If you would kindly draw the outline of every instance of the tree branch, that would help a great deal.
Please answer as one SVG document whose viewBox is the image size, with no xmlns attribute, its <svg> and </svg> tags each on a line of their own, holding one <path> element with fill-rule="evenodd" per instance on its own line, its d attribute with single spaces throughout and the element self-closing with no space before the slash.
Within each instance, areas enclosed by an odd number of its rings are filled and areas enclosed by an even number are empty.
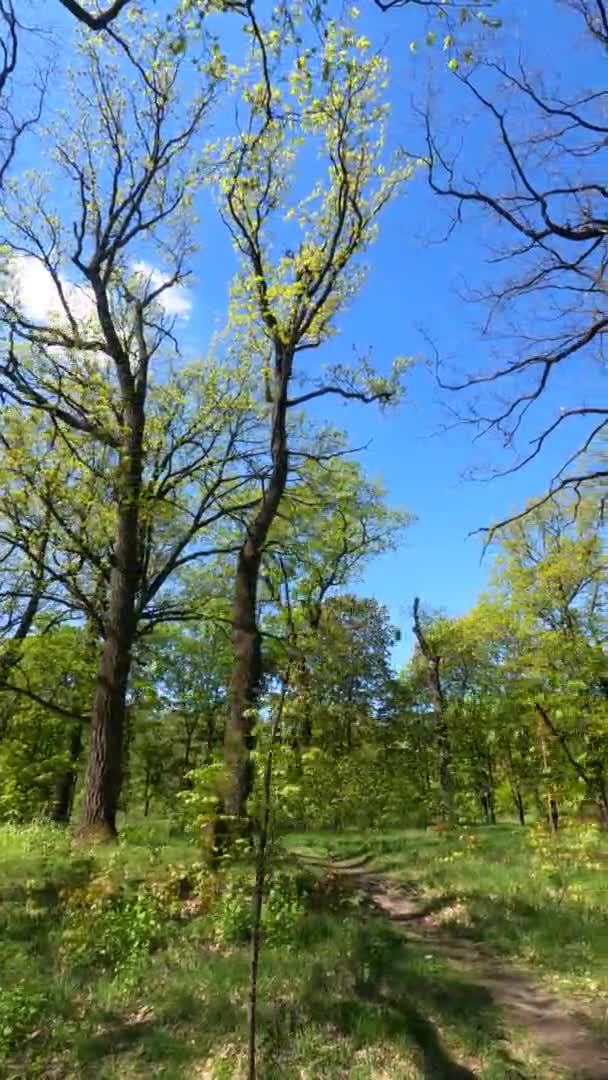
<svg viewBox="0 0 608 1080">
<path fill-rule="evenodd" d="M 90 29 L 95 31 L 105 29 L 115 20 L 131 0 L 115 0 L 105 11 L 95 15 L 90 12 L 75 0 L 59 0 L 59 3 L 77 19 L 84 24 Z"/>
</svg>

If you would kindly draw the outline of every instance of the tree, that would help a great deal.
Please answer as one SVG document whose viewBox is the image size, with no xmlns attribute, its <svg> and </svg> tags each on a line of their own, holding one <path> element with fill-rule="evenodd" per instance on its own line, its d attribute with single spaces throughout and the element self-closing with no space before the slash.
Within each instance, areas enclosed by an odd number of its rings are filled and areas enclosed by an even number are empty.
<svg viewBox="0 0 608 1080">
<path fill-rule="evenodd" d="M 185 627 L 163 626 L 138 642 L 133 687 L 134 725 L 131 750 L 132 764 L 129 787 L 147 815 L 154 800 L 169 806 L 177 793 L 191 788 L 191 772 L 210 763 L 222 745 L 231 655 L 228 627 L 211 622 L 203 622 Z"/>
<path fill-rule="evenodd" d="M 597 506 L 587 499 L 579 507 L 573 499 L 561 499 L 545 503 L 508 528 L 502 546 L 496 583 L 510 605 L 519 612 L 522 647 L 519 658 L 521 677 L 540 726 L 540 740 L 559 753 L 571 781 L 584 783 L 587 797 L 598 805 L 604 824 L 608 823 L 608 789 L 607 714 L 603 680 L 607 636 L 606 611 L 606 559 L 602 535 L 596 524 Z"/>
<path fill-rule="evenodd" d="M 10 820 L 24 820 L 35 815 L 48 814 L 52 820 L 63 824 L 68 820 L 73 801 L 85 722 L 93 688 L 96 657 L 82 631 L 72 627 L 53 629 L 42 627 L 45 632 L 31 634 L 23 644 L 18 668 L 12 674 L 13 689 L 4 692 L 0 701 L 0 817 Z"/>
<path fill-rule="evenodd" d="M 433 645 L 422 626 L 419 610 L 419 598 L 415 598 L 413 606 L 413 628 L 420 652 L 424 658 L 430 697 L 434 713 L 434 724 L 439 760 L 439 779 L 442 798 L 442 813 L 449 821 L 453 815 L 453 798 L 452 755 L 446 704 L 441 673 L 441 655 Z"/>
<path fill-rule="evenodd" d="M 313 666 L 323 648 L 332 648 L 329 638 L 321 645 L 320 624 L 329 600 L 355 581 L 370 558 L 395 548 L 409 520 L 408 515 L 386 507 L 383 487 L 368 480 L 359 464 L 342 458 L 342 440 L 336 441 L 327 461 L 322 459 L 320 438 L 316 438 L 314 456 L 306 459 L 300 467 L 298 480 L 286 491 L 280 519 L 275 522 L 267 548 L 263 574 L 263 589 L 261 597 L 262 637 L 267 627 L 273 634 L 269 643 L 277 642 L 277 658 L 269 662 L 274 673 L 290 666 L 290 723 L 294 750 L 304 750 L 313 740 L 313 704 L 321 699 L 318 690 L 319 671 L 313 672 Z"/>
<path fill-rule="evenodd" d="M 453 390 L 478 392 L 494 388 L 500 393 L 499 402 L 476 400 L 468 418 L 484 432 L 497 432 L 511 448 L 529 416 L 538 415 L 547 390 L 564 368 L 575 370 L 575 363 L 603 365 L 608 316 L 606 304 L 607 218 L 608 194 L 601 165 L 608 129 L 603 104 L 603 91 L 591 86 L 574 84 L 567 61 L 534 75 L 521 60 L 516 67 L 506 62 L 479 62 L 469 71 L 453 74 L 496 133 L 496 156 L 487 181 L 472 181 L 465 145 L 460 155 L 451 154 L 449 142 L 439 138 L 427 114 L 426 127 L 429 184 L 434 193 L 455 203 L 454 225 L 465 220 L 476 209 L 497 226 L 499 251 L 493 250 L 493 260 L 508 267 L 505 279 L 483 291 L 490 310 L 486 332 L 495 325 L 515 345 L 503 362 L 458 378 L 441 377 L 441 384 Z M 599 489 L 606 479 L 605 446 L 608 410 L 601 401 L 572 397 L 538 429 L 529 446 L 504 473 L 515 472 L 543 453 L 551 442 L 563 434 L 580 441 L 562 462 L 535 506 L 540 506 L 560 490 L 582 493 L 585 488 Z M 575 0 L 567 5 L 580 21 L 572 24 L 573 36 L 584 26 L 589 68 L 605 54 L 607 19 L 604 0 Z M 494 529 L 518 517 L 512 514 Z M 570 36 L 562 29 L 564 44 Z"/>
<path fill-rule="evenodd" d="M 277 813 L 280 821 L 293 827 L 333 828 L 411 823 L 420 808 L 420 801 L 406 767 L 404 733 L 408 720 L 392 669 L 391 650 L 399 634 L 390 622 L 387 610 L 375 600 L 341 592 L 328 596 L 322 604 L 314 632 L 308 627 L 304 618 L 298 627 L 298 612 L 294 608 L 292 621 L 298 628 L 296 649 L 288 652 L 284 662 L 290 673 L 299 666 L 302 653 L 306 661 L 306 679 L 299 673 L 286 695 L 282 745 L 277 754 Z"/>
<path fill-rule="evenodd" d="M 347 592 L 327 598 L 323 603 L 315 636 L 309 643 L 308 659 L 312 689 L 308 703 L 311 725 L 310 742 L 346 754 L 356 745 L 358 730 L 364 740 L 368 725 L 380 722 L 392 679 L 390 651 L 395 639 L 395 630 L 390 623 L 387 610 L 372 599 L 360 598 Z"/>
<path fill-rule="evenodd" d="M 439 710 L 450 749 L 449 765 L 454 781 L 455 809 L 468 816 L 481 811 L 490 825 L 511 801 L 522 825 L 533 800 L 554 830 L 563 810 L 578 807 L 582 795 L 596 807 L 600 821 L 605 821 L 605 801 L 608 772 L 605 681 L 606 609 L 606 551 L 594 501 L 588 499 L 579 505 L 564 496 L 535 508 L 500 534 L 489 589 L 470 611 L 454 619 L 440 614 L 422 623 L 416 610 L 418 648 L 402 676 L 404 695 L 404 749 L 415 757 L 417 771 L 427 776 L 420 793 L 427 804 L 433 805 L 433 776 L 440 776 L 444 752 L 432 718 Z"/>
<path fill-rule="evenodd" d="M 27 50 L 23 48 L 23 37 L 37 33 L 32 26 L 25 27 L 18 19 L 13 0 L 1 0 L 0 5 L 0 190 L 2 189 L 13 161 L 20 141 L 25 133 L 40 121 L 48 79 L 48 69 L 43 63 L 39 70 L 23 72 L 23 81 L 34 94 L 34 103 L 28 114 L 22 115 L 22 110 L 14 106 L 19 94 L 14 92 L 17 74 L 22 74 L 25 53 L 27 59 Z"/>
<path fill-rule="evenodd" d="M 138 46 L 133 45 L 128 72 L 115 64 L 111 47 L 88 38 L 81 47 L 82 69 L 74 84 L 72 108 L 57 139 L 56 160 L 73 198 L 73 223 L 65 228 L 51 206 L 44 181 L 31 179 L 29 204 L 22 181 L 12 183 L 5 216 L 6 283 L 1 300 L 7 352 L 0 371 L 3 398 L 34 411 L 78 451 L 82 438 L 101 449 L 111 466 L 113 525 L 107 604 L 92 722 L 82 829 L 89 834 L 113 835 L 120 782 L 125 703 L 145 558 L 141 537 L 145 532 L 144 484 L 147 412 L 152 365 L 173 348 L 172 322 L 162 301 L 182 282 L 190 246 L 187 217 L 191 171 L 187 153 L 211 106 L 216 82 L 212 66 L 201 66 L 201 88 L 191 106 L 182 104 L 181 58 L 175 54 L 166 35 L 141 25 Z M 14 286 L 14 268 L 23 268 L 34 260 L 55 288 L 56 298 L 42 317 L 32 314 Z M 152 250 L 172 268 L 164 274 L 147 264 L 141 256 Z M 79 276 L 75 282 L 66 276 L 67 261 Z"/>
<path fill-rule="evenodd" d="M 351 27 L 328 23 L 323 44 L 302 48 L 279 31 L 276 24 L 264 32 L 252 25 L 251 61 L 243 74 L 240 89 L 248 117 L 242 133 L 222 148 L 221 210 L 243 264 L 233 290 L 233 323 L 243 327 L 266 387 L 271 467 L 268 481 L 247 522 L 245 538 L 238 554 L 233 603 L 234 663 L 230 712 L 226 728 L 226 814 L 242 819 L 251 787 L 252 723 L 260 687 L 262 662 L 257 610 L 260 570 L 266 545 L 287 489 L 290 471 L 290 411 L 329 395 L 362 402 L 391 402 L 397 391 L 395 379 L 381 378 L 364 362 L 358 371 L 342 367 L 299 394 L 293 383 L 305 376 L 295 367 L 310 350 L 320 347 L 333 332 L 336 316 L 357 290 L 362 274 L 356 262 L 374 237 L 378 215 L 412 171 L 409 163 L 386 167 L 382 150 L 386 108 L 381 98 L 386 69 L 379 55 L 369 55 L 369 42 Z M 327 173 L 320 172 L 304 199 L 290 191 L 299 146 L 322 146 Z M 271 230 L 278 213 L 288 221 L 283 254 L 272 254 Z M 288 69 L 285 57 L 290 51 L 292 63 Z"/>
</svg>

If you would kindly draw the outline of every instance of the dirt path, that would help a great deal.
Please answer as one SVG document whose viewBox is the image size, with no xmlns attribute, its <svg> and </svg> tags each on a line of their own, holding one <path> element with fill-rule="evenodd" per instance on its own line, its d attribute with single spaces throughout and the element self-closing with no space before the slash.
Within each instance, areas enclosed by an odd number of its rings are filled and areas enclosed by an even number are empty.
<svg viewBox="0 0 608 1080">
<path fill-rule="evenodd" d="M 365 893 L 374 907 L 385 913 L 392 922 L 406 926 L 409 935 L 425 942 L 430 951 L 465 968 L 477 984 L 488 992 L 494 1001 L 515 1024 L 522 1028 L 563 1067 L 571 1071 L 573 1080 L 608 1080 L 608 1045 L 595 1036 L 590 1029 L 588 1019 L 581 1011 L 577 1003 L 548 993 L 533 983 L 526 972 L 503 962 L 493 956 L 479 943 L 467 939 L 451 937 L 433 920 L 429 910 L 414 894 L 409 894 L 386 876 L 367 868 L 366 859 L 326 861 L 301 855 L 302 861 L 323 867 L 329 872 L 350 880 Z"/>
</svg>

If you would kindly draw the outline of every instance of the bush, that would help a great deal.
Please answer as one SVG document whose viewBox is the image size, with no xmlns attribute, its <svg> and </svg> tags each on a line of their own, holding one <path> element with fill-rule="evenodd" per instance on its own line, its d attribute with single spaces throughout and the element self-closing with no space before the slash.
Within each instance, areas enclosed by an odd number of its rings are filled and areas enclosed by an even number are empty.
<svg viewBox="0 0 608 1080">
<path fill-rule="evenodd" d="M 305 903 L 301 883 L 292 875 L 276 870 L 267 880 L 262 915 L 262 929 L 265 940 L 272 944 L 291 944 L 296 941 L 299 927 L 305 915 Z M 217 940 L 223 944 L 241 944 L 248 940 L 252 929 L 252 907 L 253 883 L 251 875 L 235 871 L 228 875 L 218 904 L 212 916 L 213 928 Z"/>
<path fill-rule="evenodd" d="M 179 807 L 178 815 L 181 826 L 186 834 L 199 840 L 216 816 L 221 803 L 221 795 L 225 774 L 225 766 L 222 760 L 216 760 L 198 769 L 193 770 L 188 774 L 191 786 L 188 790 L 178 792 L 177 796 Z"/>
<path fill-rule="evenodd" d="M 43 1010 L 45 1001 L 44 995 L 39 991 L 34 990 L 21 983 L 4 990 L 0 988 L 0 1054 L 4 1055 L 20 1043 L 32 1029 Z"/>
<path fill-rule="evenodd" d="M 226 883 L 212 918 L 215 935 L 218 941 L 224 944 L 240 944 L 247 940 L 251 932 L 252 916 L 251 895 L 252 887 L 250 879 L 233 873 Z"/>
<path fill-rule="evenodd" d="M 305 901 L 300 884 L 293 876 L 280 872 L 275 872 L 270 879 L 263 914 L 263 926 L 266 939 L 275 944 L 287 944 L 294 943 L 305 913 Z"/>
<path fill-rule="evenodd" d="M 113 969 L 116 974 L 125 974 L 135 968 L 145 955 L 154 949 L 166 934 L 167 915 L 161 898 L 148 890 L 130 896 L 121 891 L 116 891 L 110 879 L 95 878 L 86 888 L 74 891 L 66 900 L 66 912 L 62 932 L 62 951 L 68 962 L 83 966 L 96 965 L 106 969 Z"/>
</svg>

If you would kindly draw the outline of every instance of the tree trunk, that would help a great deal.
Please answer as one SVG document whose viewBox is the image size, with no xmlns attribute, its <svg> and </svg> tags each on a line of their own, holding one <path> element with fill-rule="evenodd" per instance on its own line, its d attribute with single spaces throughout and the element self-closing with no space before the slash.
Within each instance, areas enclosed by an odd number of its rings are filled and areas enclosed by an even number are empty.
<svg viewBox="0 0 608 1080">
<path fill-rule="evenodd" d="M 515 772 L 511 747 L 507 740 L 506 747 L 509 770 L 509 778 L 512 795 L 519 817 L 520 825 L 525 826 L 525 808 L 519 784 L 515 778 Z"/>
<path fill-rule="evenodd" d="M 251 754 L 254 743 L 253 728 L 262 675 L 261 641 L 257 620 L 257 590 L 264 546 L 286 488 L 288 473 L 287 394 L 292 358 L 278 351 L 275 357 L 275 374 L 271 442 L 272 469 L 267 487 L 248 524 L 245 538 L 238 555 L 232 611 L 234 662 L 231 684 L 230 705 L 225 726 L 225 755 L 226 777 L 223 805 L 225 815 L 241 820 L 246 817 L 246 803 L 252 787 L 253 772 Z"/>
<path fill-rule="evenodd" d="M 216 729 L 216 712 L 214 707 L 210 707 L 206 719 L 206 751 L 205 762 L 212 762 L 214 749 L 218 740 Z"/>
<path fill-rule="evenodd" d="M 122 489 L 117 515 L 114 564 L 111 579 L 105 638 L 99 661 L 91 725 L 89 756 L 85 782 L 85 793 L 80 831 L 83 836 L 105 840 L 116 837 L 116 817 L 122 782 L 122 762 L 125 727 L 126 701 L 131 663 L 131 652 L 136 630 L 136 600 L 140 582 L 139 537 L 139 508 L 143 463 L 142 447 L 144 422 L 143 409 L 132 407 L 128 414 L 129 447 L 119 462 L 117 480 Z"/>
<path fill-rule="evenodd" d="M 495 787 L 494 784 L 494 771 L 491 757 L 488 754 L 486 777 L 487 775 L 486 790 L 488 799 L 489 821 L 490 825 L 496 825 Z"/>
<path fill-rule="evenodd" d="M 144 795 L 144 817 L 147 818 L 149 814 L 151 798 L 150 784 L 151 774 L 151 770 L 149 764 L 147 764 L 145 772 Z"/>
<path fill-rule="evenodd" d="M 187 790 L 192 788 L 192 783 L 189 776 L 190 768 L 190 760 L 192 748 L 192 744 L 194 735 L 194 730 L 188 726 L 186 728 L 186 739 L 184 751 L 184 757 L 182 767 L 182 776 L 181 785 L 182 789 Z"/>
<path fill-rule="evenodd" d="M 56 781 L 50 813 L 51 820 L 58 824 L 67 825 L 70 819 L 77 776 L 77 770 L 82 748 L 82 742 L 83 726 L 81 722 L 73 727 L 70 738 L 68 754 L 69 758 L 68 763 L 59 775 Z"/>
<path fill-rule="evenodd" d="M 313 736 L 310 695 L 310 674 L 306 658 L 303 654 L 298 661 L 297 670 L 298 696 L 304 701 L 305 710 L 296 738 L 298 750 L 304 749 L 305 750 L 309 749 L 312 743 Z M 314 630 L 318 627 L 318 619 L 316 625 L 310 624 Z"/>
<path fill-rule="evenodd" d="M 254 712 L 260 687 L 262 671 L 260 635 L 257 623 L 257 589 L 261 556 L 258 545 L 250 542 L 248 537 L 238 557 L 233 608 L 234 665 L 231 686 L 231 698 L 225 733 L 225 763 L 227 771 L 227 781 L 224 802 L 225 814 L 242 819 L 246 813 L 246 803 L 252 787 L 252 764 L 250 755 L 254 744 L 253 734 Z"/>
<path fill-rule="evenodd" d="M 525 825 L 525 809 L 523 799 L 520 790 L 517 788 L 513 788 L 513 796 L 518 813 L 521 827 Z"/>
<path fill-rule="evenodd" d="M 122 762 L 126 698 L 131 660 L 130 652 L 133 640 L 128 613 L 127 596 L 121 595 L 112 606 L 117 616 L 109 630 L 101 655 L 92 715 L 89 755 L 85 784 L 85 796 L 81 826 L 81 833 L 101 838 L 113 838 L 116 834 L 116 816 L 122 781 Z"/>
<path fill-rule="evenodd" d="M 439 782 L 440 786 L 443 818 L 451 822 L 454 816 L 454 787 L 452 771 L 452 760 L 446 704 L 440 672 L 441 657 L 433 650 L 421 626 L 419 615 L 419 600 L 416 596 L 413 607 L 413 629 L 421 651 L 427 663 L 429 693 L 435 714 L 435 729 L 436 743 L 439 761 Z"/>
<path fill-rule="evenodd" d="M 555 836 L 557 832 L 559 823 L 559 816 L 557 803 L 552 790 L 549 788 L 546 793 L 546 816 L 551 834 Z M 545 775 L 549 774 L 548 758 L 545 740 L 542 727 L 539 730 L 540 744 L 543 767 Z M 536 710 L 545 722 L 548 723 L 547 714 L 540 704 L 536 703 Z"/>
<path fill-rule="evenodd" d="M 603 759 L 599 755 L 600 747 L 593 745 L 593 752 L 598 755 L 592 760 L 591 764 L 597 803 L 599 815 L 599 825 L 602 830 L 608 830 L 608 787 L 606 780 Z"/>
<path fill-rule="evenodd" d="M 559 814 L 557 802 L 553 795 L 549 795 L 548 802 L 548 817 L 550 829 L 553 835 L 557 833 L 559 825 Z"/>
<path fill-rule="evenodd" d="M 247 1013 L 248 1033 L 248 1080 L 257 1080 L 257 1010 L 258 974 L 262 924 L 262 914 L 266 873 L 267 853 L 270 829 L 273 753 L 275 744 L 279 736 L 289 676 L 288 670 L 279 703 L 273 721 L 270 742 L 265 765 L 263 780 L 263 791 L 264 801 L 261 818 L 256 857 L 255 882 L 252 897 L 252 926 L 250 956 L 249 989 Z"/>
</svg>

